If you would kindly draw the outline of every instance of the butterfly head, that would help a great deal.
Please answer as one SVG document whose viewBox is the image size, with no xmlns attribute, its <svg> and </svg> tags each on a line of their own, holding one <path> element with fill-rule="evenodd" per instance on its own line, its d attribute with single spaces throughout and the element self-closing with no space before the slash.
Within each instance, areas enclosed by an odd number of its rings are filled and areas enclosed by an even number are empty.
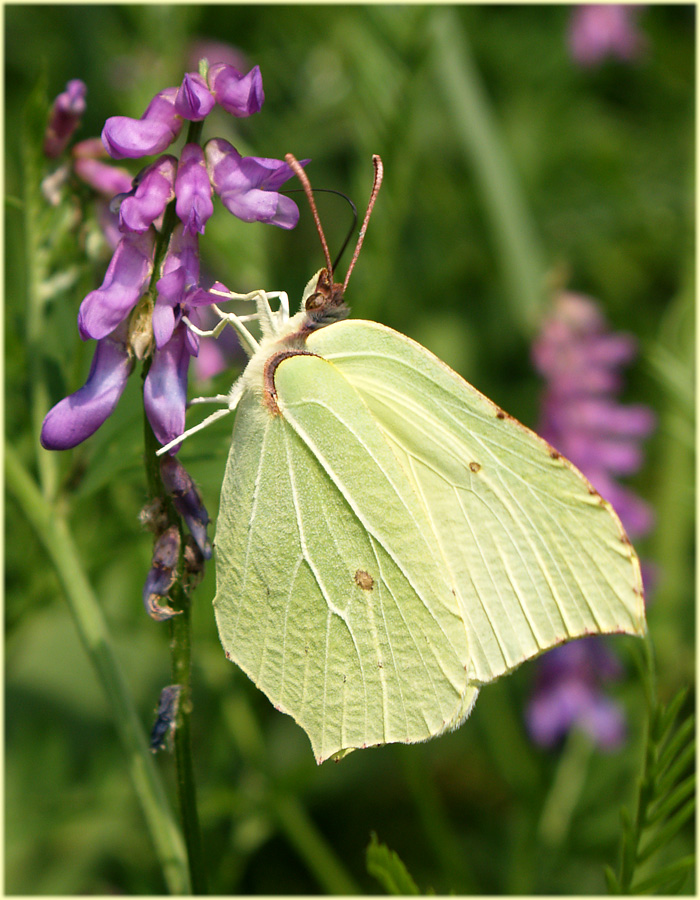
<svg viewBox="0 0 700 900">
<path fill-rule="evenodd" d="M 347 318 L 350 312 L 344 301 L 344 285 L 339 283 L 333 283 L 332 275 L 327 268 L 322 268 L 311 279 L 306 286 L 302 299 L 302 310 L 306 313 L 307 321 L 307 327 L 314 330 Z"/>
</svg>

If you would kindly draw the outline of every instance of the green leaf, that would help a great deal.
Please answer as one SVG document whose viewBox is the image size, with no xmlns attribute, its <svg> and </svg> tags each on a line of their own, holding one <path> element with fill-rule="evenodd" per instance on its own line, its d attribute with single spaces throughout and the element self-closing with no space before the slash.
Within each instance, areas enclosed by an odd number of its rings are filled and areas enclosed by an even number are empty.
<svg viewBox="0 0 700 900">
<path fill-rule="evenodd" d="M 371 840 L 366 852 L 367 870 L 383 887 L 388 894 L 399 896 L 419 895 L 420 892 L 406 867 L 396 852 L 391 850 L 384 844 L 379 843 L 376 834 L 372 832 Z"/>
</svg>

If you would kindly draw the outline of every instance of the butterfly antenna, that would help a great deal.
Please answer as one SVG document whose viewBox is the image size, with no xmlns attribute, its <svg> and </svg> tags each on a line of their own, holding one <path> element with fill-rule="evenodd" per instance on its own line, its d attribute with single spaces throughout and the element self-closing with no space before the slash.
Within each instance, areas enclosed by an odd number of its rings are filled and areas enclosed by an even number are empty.
<svg viewBox="0 0 700 900">
<path fill-rule="evenodd" d="M 313 216 L 321 242 L 327 265 L 332 281 L 333 268 L 328 247 L 321 223 L 314 200 L 313 193 L 309 180 L 303 168 L 293 154 L 289 153 L 285 155 L 285 160 L 290 167 L 298 177 L 305 191 Z"/>
<path fill-rule="evenodd" d="M 369 219 L 373 209 L 383 178 L 383 164 L 380 156 L 376 154 L 372 156 L 375 173 L 373 186 L 364 220 L 359 234 L 355 250 L 344 280 L 343 287 L 343 292 L 347 287 L 350 276 L 359 255 L 364 239 Z"/>
</svg>

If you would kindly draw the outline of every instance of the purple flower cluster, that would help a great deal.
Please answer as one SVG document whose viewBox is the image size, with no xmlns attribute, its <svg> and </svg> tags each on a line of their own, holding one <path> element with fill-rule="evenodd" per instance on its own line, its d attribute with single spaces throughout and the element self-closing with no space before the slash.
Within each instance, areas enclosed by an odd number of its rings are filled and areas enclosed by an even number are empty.
<svg viewBox="0 0 700 900">
<path fill-rule="evenodd" d="M 644 38 L 637 28 L 636 19 L 640 7 L 632 4 L 589 5 L 583 4 L 574 7 L 570 18 L 568 38 L 569 47 L 573 59 L 582 67 L 590 67 L 601 64 L 606 58 L 615 58 L 627 63 L 638 57 L 644 48 Z"/>
<path fill-rule="evenodd" d="M 199 238 L 213 212 L 213 192 L 233 215 L 245 222 L 263 222 L 287 229 L 295 227 L 299 213 L 295 202 L 279 193 L 280 186 L 294 174 L 284 160 L 242 156 L 229 142 L 215 137 L 203 146 L 188 138 L 216 105 L 239 118 L 259 112 L 264 99 L 261 74 L 257 66 L 244 75 L 223 61 L 186 75 L 181 85 L 158 92 L 139 119 L 117 116 L 106 120 L 98 153 L 94 140 L 84 142 L 72 156 L 75 174 L 104 194 L 112 190 L 111 221 L 106 215 L 103 227 L 113 240 L 114 252 L 101 286 L 87 295 L 79 308 L 78 323 L 81 338 L 98 341 L 87 384 L 49 410 L 42 426 L 41 441 L 45 449 L 70 449 L 94 433 L 115 409 L 136 359 L 150 361 L 144 385 L 145 410 L 158 442 L 167 444 L 184 431 L 187 377 L 191 358 L 199 352 L 199 337 L 186 327 L 184 316 L 197 323 L 198 309 L 217 300 L 200 286 Z M 84 107 L 85 86 L 75 80 L 55 103 L 46 139 L 52 149 L 66 143 Z M 163 153 L 178 137 L 186 120 L 191 131 L 179 157 L 161 154 L 133 179 L 98 159 L 105 152 L 118 161 Z"/>
<path fill-rule="evenodd" d="M 611 332 L 594 299 L 572 293 L 562 293 L 556 298 L 551 315 L 545 320 L 533 347 L 533 363 L 546 382 L 537 432 L 578 467 L 599 493 L 613 505 L 630 537 L 642 537 L 652 528 L 653 519 L 650 507 L 616 479 L 636 473 L 643 463 L 641 442 L 655 429 L 655 416 L 643 405 L 622 405 L 616 400 L 622 388 L 622 370 L 636 355 L 636 343 L 630 335 Z M 620 665 L 599 639 L 593 638 L 565 645 L 548 653 L 540 663 L 538 682 L 527 713 L 527 725 L 534 740 L 545 746 L 553 745 L 574 725 L 584 729 L 602 748 L 615 748 L 625 737 L 625 724 L 622 710 L 601 691 L 603 681 L 619 674 Z"/>
<path fill-rule="evenodd" d="M 636 354 L 636 343 L 631 335 L 611 332 L 595 301 L 582 295 L 564 292 L 557 296 L 552 314 L 545 321 L 532 350 L 534 366 L 546 381 L 537 432 L 579 468 L 599 493 L 613 505 L 629 535 L 639 538 L 652 528 L 652 514 L 648 505 L 617 481 L 618 477 L 632 475 L 640 469 L 643 461 L 641 442 L 655 429 L 656 419 L 651 410 L 644 405 L 621 405 L 616 399 L 622 388 L 621 370 L 633 360 Z"/>
</svg>

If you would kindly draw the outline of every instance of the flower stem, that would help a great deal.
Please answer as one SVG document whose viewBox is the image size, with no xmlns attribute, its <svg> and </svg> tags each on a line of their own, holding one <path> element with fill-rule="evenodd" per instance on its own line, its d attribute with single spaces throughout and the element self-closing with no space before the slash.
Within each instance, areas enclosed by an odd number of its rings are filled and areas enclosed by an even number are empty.
<svg viewBox="0 0 700 900">
<path fill-rule="evenodd" d="M 36 484 L 22 464 L 14 448 L 8 445 L 5 449 L 6 484 L 47 551 L 64 590 L 78 633 L 111 706 L 115 725 L 123 746 L 127 763 L 163 872 L 168 889 L 173 895 L 190 893 L 185 847 L 169 806 L 168 799 L 116 656 L 109 632 L 97 600 L 85 574 L 66 519 L 43 497 Z"/>
<path fill-rule="evenodd" d="M 184 586 L 184 560 L 181 552 L 178 568 L 178 576 L 169 593 L 170 605 L 180 612 L 169 620 L 171 632 L 171 656 L 172 682 L 181 686 L 180 699 L 174 735 L 174 744 L 177 788 L 180 817 L 187 853 L 192 892 L 199 895 L 208 893 L 206 872 L 203 855 L 201 835 L 196 802 L 196 793 L 190 735 L 190 725 L 192 708 L 191 689 L 191 610 L 190 597 Z M 162 498 L 171 524 L 177 525 L 184 539 L 184 526 L 171 503 L 163 485 L 156 451 L 159 446 L 144 411 L 144 432 L 146 477 L 150 496 Z M 145 363 L 143 374 L 144 379 L 151 360 Z"/>
<path fill-rule="evenodd" d="M 190 730 L 192 705 L 191 694 L 191 620 L 189 599 L 186 597 L 182 612 L 171 620 L 173 681 L 181 686 L 182 690 L 174 739 L 177 787 L 180 815 L 187 852 L 193 894 L 208 894 L 207 880 L 197 808 Z"/>
</svg>

